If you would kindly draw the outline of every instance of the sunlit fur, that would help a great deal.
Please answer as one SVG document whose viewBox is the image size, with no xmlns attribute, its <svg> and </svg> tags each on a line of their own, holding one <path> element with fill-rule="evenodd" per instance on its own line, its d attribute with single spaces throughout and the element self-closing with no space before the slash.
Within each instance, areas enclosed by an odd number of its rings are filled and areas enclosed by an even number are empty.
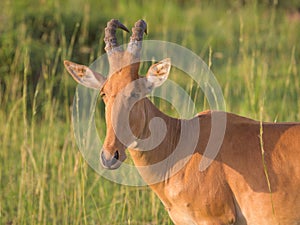
<svg viewBox="0 0 300 225">
<path fill-rule="evenodd" d="M 162 176 L 166 180 L 149 185 L 161 200 L 175 224 L 182 225 L 221 225 L 230 224 L 271 225 L 275 224 L 288 225 L 300 224 L 300 123 L 263 123 L 229 113 L 207 111 L 199 114 L 190 120 L 184 121 L 186 125 L 192 126 L 196 123 L 200 123 L 200 134 L 196 137 L 198 141 L 194 152 L 190 155 L 184 153 L 189 151 L 184 145 L 180 150 L 182 154 L 182 160 L 186 157 L 190 157 L 184 166 L 174 175 L 170 176 L 170 170 L 164 171 L 149 171 L 141 169 L 140 166 L 150 166 L 167 158 L 174 150 L 178 143 L 182 124 L 181 120 L 169 117 L 156 108 L 148 99 L 144 98 L 135 105 L 130 113 L 130 124 L 133 134 L 141 139 L 146 138 L 152 135 L 149 130 L 149 123 L 155 116 L 163 119 L 167 128 L 167 134 L 161 143 L 154 149 L 150 151 L 140 151 L 139 146 L 129 150 L 135 164 L 139 169 L 142 176 L 149 184 L 153 177 Z M 101 92 L 105 95 L 107 132 L 103 148 L 107 155 L 113 155 L 116 150 L 120 151 L 121 160 L 125 160 L 125 147 L 117 138 L 111 124 L 111 111 L 117 94 L 126 86 L 133 81 L 139 78 L 138 71 L 138 64 L 118 70 L 104 83 Z M 218 154 L 209 167 L 203 173 L 198 169 L 211 132 L 211 123 L 212 115 L 222 116 L 226 113 L 227 118 L 225 136 Z M 175 162 L 170 162 L 171 170 L 178 164 L 181 159 Z M 193 137 L 193 133 L 187 132 L 185 138 Z M 123 59 L 125 53 L 121 52 L 119 60 Z M 77 66 L 78 72 L 82 75 L 82 68 Z M 121 126 L 124 121 L 117 121 Z"/>
</svg>

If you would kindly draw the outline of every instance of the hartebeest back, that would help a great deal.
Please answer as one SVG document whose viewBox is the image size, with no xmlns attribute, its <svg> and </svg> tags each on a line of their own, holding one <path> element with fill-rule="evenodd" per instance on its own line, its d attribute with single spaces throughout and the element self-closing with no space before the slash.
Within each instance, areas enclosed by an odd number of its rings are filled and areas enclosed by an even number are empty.
<svg viewBox="0 0 300 225">
<path fill-rule="evenodd" d="M 202 224 L 212 225 L 233 224 L 270 225 L 276 224 L 287 225 L 300 224 L 300 123 L 263 123 L 229 113 L 208 111 L 196 115 L 193 119 L 184 121 L 167 116 L 154 106 L 150 100 L 145 97 L 152 89 L 162 84 L 167 78 L 172 63 L 169 58 L 151 66 L 145 78 L 138 75 L 140 53 L 143 35 L 147 29 L 147 24 L 142 20 L 138 20 L 132 30 L 132 34 L 127 50 L 119 49 L 115 35 L 117 27 L 129 32 L 126 27 L 117 20 L 110 20 L 105 30 L 105 49 L 108 55 L 110 66 L 110 76 L 106 78 L 85 66 L 65 61 L 65 67 L 77 82 L 90 88 L 99 89 L 101 95 L 106 106 L 106 118 L 107 132 L 100 158 L 103 167 L 110 169 L 117 169 L 126 158 L 125 150 L 128 146 L 135 165 L 145 168 L 161 161 L 168 157 L 178 145 L 180 132 L 184 127 L 191 128 L 184 136 L 187 141 L 183 141 L 180 146 L 181 158 L 170 162 L 168 171 L 140 170 L 142 176 L 160 198 L 175 224 L 183 225 Z M 204 171 L 199 171 L 199 165 L 210 135 L 212 115 L 227 117 L 225 136 L 218 154 L 209 167 Z M 155 131 L 164 128 L 167 135 L 151 150 L 138 142 L 154 135 Z M 175 174 L 169 177 L 169 172 L 180 160 L 189 156 L 182 168 Z M 120 140 L 117 134 L 123 132 L 127 122 L 130 127 L 131 135 L 122 134 L 126 140 Z M 164 127 L 151 127 L 151 122 L 155 117 L 163 121 Z M 197 140 L 195 151 L 190 155 L 188 142 Z M 199 124 L 201 132 L 195 136 L 192 128 L 195 124 Z M 163 176 L 162 181 L 155 183 L 149 181 L 157 176 Z M 128 113 L 129 122 L 124 120 L 123 113 Z"/>
</svg>

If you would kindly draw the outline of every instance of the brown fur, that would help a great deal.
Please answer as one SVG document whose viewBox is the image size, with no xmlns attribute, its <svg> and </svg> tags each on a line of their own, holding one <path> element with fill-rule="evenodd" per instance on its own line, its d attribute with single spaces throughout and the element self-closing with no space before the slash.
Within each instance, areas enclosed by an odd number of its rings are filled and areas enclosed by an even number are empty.
<svg viewBox="0 0 300 225">
<path fill-rule="evenodd" d="M 211 132 L 211 119 L 213 114 L 222 116 L 225 112 L 213 112 L 207 111 L 199 114 L 193 119 L 183 121 L 169 117 L 158 110 L 146 97 L 136 103 L 130 113 L 130 126 L 133 133 L 136 137 L 143 139 L 150 136 L 149 123 L 155 116 L 163 119 L 167 128 L 167 134 L 163 141 L 154 149 L 150 151 L 139 151 L 142 146 L 129 150 L 132 157 L 142 176 L 161 200 L 175 224 L 185 225 L 198 224 L 220 225 L 225 224 L 258 224 L 262 225 L 277 224 L 292 225 L 300 223 L 300 123 L 262 123 L 243 117 L 226 112 L 227 120 L 225 135 L 219 153 L 207 170 L 200 172 L 199 166 Z M 106 106 L 106 118 L 107 132 L 103 147 L 107 155 L 113 155 L 117 149 L 120 153 L 120 161 L 125 160 L 126 156 L 125 151 L 126 147 L 119 141 L 111 124 L 112 106 L 119 92 L 131 82 L 138 79 L 139 75 L 133 76 L 132 70 L 126 68 L 117 72 L 106 81 L 101 91 Z M 168 170 L 164 171 L 147 170 L 147 167 L 166 159 L 174 150 L 178 143 L 182 124 L 186 126 L 192 126 L 196 123 L 200 123 L 200 134 L 197 138 L 198 142 L 195 151 L 190 155 L 187 147 L 181 146 L 179 158 L 169 162 Z M 171 176 L 170 175 L 180 160 L 190 158 L 181 169 Z M 136 83 L 131 90 L 142 89 L 143 85 Z M 161 182 L 152 183 L 158 177 L 162 177 Z M 264 167 L 262 150 L 264 150 L 265 167 Z M 192 137 L 192 133 L 187 133 L 186 138 Z M 261 128 L 263 134 L 261 143 L 260 138 Z M 78 70 L 82 74 L 82 67 Z M 120 108 L 120 113 L 124 110 Z"/>
<path fill-rule="evenodd" d="M 162 201 L 175 224 L 182 225 L 224 225 L 229 224 L 246 225 L 271 225 L 275 224 L 288 225 L 296 225 L 300 223 L 300 123 L 263 123 L 229 113 L 207 111 L 199 114 L 193 119 L 183 121 L 169 117 L 158 110 L 146 97 L 136 103 L 130 113 L 129 122 L 133 135 L 142 140 L 152 135 L 149 129 L 150 122 L 154 117 L 162 118 L 168 131 L 160 144 L 150 151 L 139 151 L 145 147 L 138 143 L 129 150 L 134 162 L 143 178 Z M 106 49 L 112 52 L 109 58 L 112 74 L 106 81 L 98 74 L 85 67 L 66 61 L 65 66 L 73 77 L 80 83 L 89 87 L 96 88 L 101 87 L 101 94 L 106 105 L 106 118 L 107 132 L 103 147 L 103 158 L 109 162 L 118 150 L 119 162 L 125 160 L 126 156 L 125 152 L 126 146 L 119 141 L 112 125 L 112 119 L 116 119 L 119 130 L 125 121 L 119 121 L 119 117 L 126 109 L 125 105 L 129 98 L 124 96 L 117 104 L 117 108 L 113 108 L 117 96 L 127 85 L 139 79 L 138 70 L 139 64 L 137 60 L 132 63 L 132 56 L 127 51 L 119 51 L 112 49 L 116 44 L 114 39 L 115 27 L 122 27 L 119 21 L 113 20 L 108 23 L 106 42 Z M 225 134 L 221 147 L 216 157 L 208 168 L 204 171 L 200 171 L 199 166 L 210 136 L 215 139 L 219 138 L 211 133 L 211 126 L 212 116 L 221 117 L 225 114 L 227 118 Z M 168 158 L 180 143 L 180 132 L 183 127 L 193 128 L 198 122 L 200 126 L 200 133 L 197 137 L 192 129 L 184 134 L 185 144 L 181 144 L 177 157 L 170 159 Z M 167 61 L 157 67 L 151 67 L 147 75 L 154 81 L 156 76 L 167 76 L 165 71 L 169 71 Z M 133 29 L 135 33 L 130 40 L 140 39 L 147 26 L 144 21 L 138 21 Z M 125 95 L 130 96 L 131 91 L 143 92 L 145 84 L 141 78 L 140 82 L 136 82 Z M 167 159 L 166 170 L 155 170 L 150 166 Z M 197 139 L 196 149 L 192 152 L 188 143 Z M 159 178 L 160 182 L 153 182 Z"/>
<path fill-rule="evenodd" d="M 300 123 L 263 123 L 263 144 L 268 177 L 271 185 L 269 190 L 268 182 L 264 169 L 260 139 L 260 123 L 250 119 L 227 113 L 227 123 L 224 141 L 217 157 L 206 171 L 200 173 L 199 166 L 202 155 L 208 140 L 211 128 L 211 113 L 223 113 L 221 112 L 207 112 L 198 116 L 192 120 L 199 120 L 201 132 L 196 150 L 186 165 L 177 173 L 163 182 L 151 185 L 151 187 L 161 199 L 175 224 L 284 224 L 300 224 L 300 156 Z M 178 120 L 169 118 L 158 111 L 153 104 L 147 102 L 148 119 L 157 116 L 162 117 L 168 125 L 169 134 L 158 148 L 149 152 L 130 151 L 136 165 L 151 165 L 166 158 L 171 152 L 177 142 L 174 130 L 178 130 Z M 150 179 L 151 174 L 147 173 L 145 179 Z"/>
</svg>

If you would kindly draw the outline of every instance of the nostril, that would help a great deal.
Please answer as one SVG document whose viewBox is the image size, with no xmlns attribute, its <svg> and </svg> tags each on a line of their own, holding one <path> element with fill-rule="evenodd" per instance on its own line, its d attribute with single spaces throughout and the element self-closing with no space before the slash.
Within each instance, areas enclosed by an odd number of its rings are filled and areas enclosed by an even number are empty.
<svg viewBox="0 0 300 225">
<path fill-rule="evenodd" d="M 119 168 L 122 163 L 122 161 L 120 161 L 120 156 L 122 159 L 122 155 L 120 155 L 119 151 L 115 151 L 113 155 L 113 156 L 108 152 L 104 150 L 102 150 L 100 154 L 100 162 L 103 168 L 106 169 L 115 169 Z M 107 154 L 108 158 L 106 156 Z"/>
<path fill-rule="evenodd" d="M 119 158 L 119 154 L 117 150 L 114 155 L 114 158 L 118 160 Z"/>
</svg>

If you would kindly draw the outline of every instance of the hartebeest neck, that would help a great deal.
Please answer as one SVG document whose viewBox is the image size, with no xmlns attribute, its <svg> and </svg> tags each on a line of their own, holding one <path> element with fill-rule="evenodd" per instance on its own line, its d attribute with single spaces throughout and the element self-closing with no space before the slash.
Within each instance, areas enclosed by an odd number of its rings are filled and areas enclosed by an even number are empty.
<svg viewBox="0 0 300 225">
<path fill-rule="evenodd" d="M 132 149 L 130 151 L 134 161 L 137 166 L 144 166 L 151 165 L 162 160 L 163 158 L 167 157 L 170 153 L 172 146 L 177 143 L 178 132 L 180 132 L 180 120 L 170 117 L 159 110 L 149 99 L 146 98 L 141 100 L 143 105 L 141 105 L 144 109 L 145 121 L 142 126 L 141 133 L 137 134 L 141 141 L 137 141 L 137 145 Z M 158 140 L 153 136 L 158 135 L 159 137 L 164 136 L 163 140 Z M 146 142 L 143 140 L 152 138 L 152 142 Z M 163 146 L 168 139 L 169 145 L 167 146 Z M 140 120 L 136 119 L 136 123 L 140 123 Z M 152 127 L 152 134 L 151 131 L 151 125 Z M 160 141 L 162 143 L 157 143 Z"/>
<path fill-rule="evenodd" d="M 156 181 L 162 181 L 165 177 L 170 175 L 170 173 L 176 172 L 177 168 L 182 167 L 192 155 L 189 151 L 190 148 L 192 151 L 197 144 L 198 138 L 194 136 L 200 134 L 192 131 L 197 127 L 197 122 L 199 128 L 199 119 L 185 120 L 176 119 L 168 116 L 155 107 L 149 99 L 143 99 L 143 101 L 146 118 L 143 131 L 139 136 L 142 140 L 141 142 L 137 142 L 136 146 L 129 150 L 134 162 L 142 176 L 147 183 L 156 183 Z M 152 136 L 156 137 L 152 141 L 145 143 L 143 142 L 143 138 L 151 138 Z M 181 135 L 183 131 L 187 132 L 188 129 L 191 133 L 183 139 Z M 155 125 L 151 133 L 150 134 L 151 126 L 151 120 Z M 139 119 L 135 121 L 139 124 Z M 156 123 L 152 121 L 156 119 Z"/>
</svg>

